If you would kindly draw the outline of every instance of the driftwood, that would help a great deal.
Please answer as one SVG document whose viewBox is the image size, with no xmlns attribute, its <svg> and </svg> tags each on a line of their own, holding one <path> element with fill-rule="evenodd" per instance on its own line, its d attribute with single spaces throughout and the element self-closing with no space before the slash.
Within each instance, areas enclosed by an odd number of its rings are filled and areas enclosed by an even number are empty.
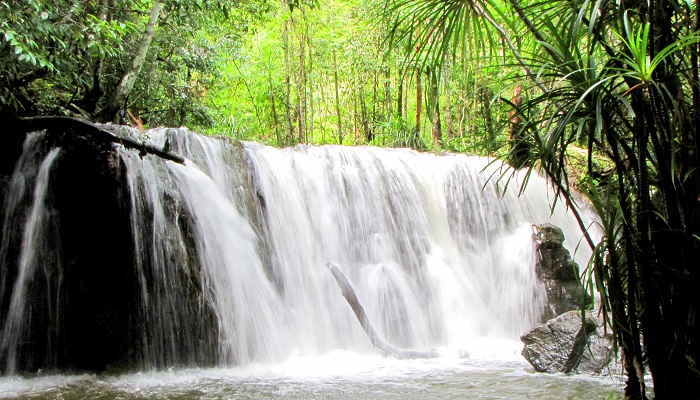
<svg viewBox="0 0 700 400">
<path fill-rule="evenodd" d="M 114 143 L 120 144 L 127 148 L 135 149 L 142 153 L 151 154 L 180 164 L 184 164 L 186 160 L 182 156 L 140 141 L 130 137 L 125 137 L 119 136 L 89 121 L 71 117 L 53 116 L 42 116 L 38 117 L 24 118 L 17 121 L 19 128 L 26 132 L 47 129 L 81 129 L 92 133 L 94 137 Z"/>
<path fill-rule="evenodd" d="M 350 306 L 373 345 L 384 355 L 389 357 L 401 359 L 434 358 L 439 357 L 439 353 L 435 350 L 423 351 L 400 349 L 394 347 L 386 342 L 376 331 L 370 322 L 366 313 L 355 293 L 348 279 L 338 267 L 329 262 L 326 265 L 334 277 L 340 287 L 342 294 Z"/>
</svg>

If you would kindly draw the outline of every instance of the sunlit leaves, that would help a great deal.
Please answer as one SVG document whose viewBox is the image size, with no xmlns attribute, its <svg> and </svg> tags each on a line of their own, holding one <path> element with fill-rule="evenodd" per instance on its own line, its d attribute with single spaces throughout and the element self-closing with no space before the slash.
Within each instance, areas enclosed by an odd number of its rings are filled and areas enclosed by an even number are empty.
<svg viewBox="0 0 700 400">
<path fill-rule="evenodd" d="M 426 0 L 422 1 L 404 0 L 383 0 L 379 12 L 380 17 L 388 23 L 389 28 L 387 42 L 389 48 L 402 48 L 405 53 L 410 55 L 411 62 L 420 65 L 441 65 L 448 58 L 466 54 L 468 50 L 474 54 L 487 50 L 485 44 L 494 42 L 491 32 L 483 27 L 483 23 L 480 19 L 484 12 L 484 5 L 478 0 L 469 1 L 461 0 Z"/>
<path fill-rule="evenodd" d="M 52 0 L 0 1 L 0 114 L 14 111 L 63 113 L 76 111 L 75 106 L 91 109 L 102 106 L 95 103 L 107 97 L 105 92 L 113 89 L 132 58 L 153 4 L 153 0 Z M 146 82 L 136 82 L 141 93 L 132 97 L 144 108 L 161 108 L 166 96 L 169 102 L 178 101 L 183 97 L 173 91 L 182 89 L 184 93 L 201 93 L 199 87 L 215 75 L 214 50 L 220 43 L 214 43 L 207 38 L 208 32 L 218 29 L 217 35 L 234 38 L 220 45 L 229 43 L 242 35 L 253 20 L 264 14 L 269 7 L 268 0 L 165 0 L 166 10 L 157 28 L 153 47 L 157 50 L 149 56 L 142 75 L 151 75 Z M 103 92 L 103 97 L 92 97 Z"/>
<path fill-rule="evenodd" d="M 625 46 L 627 51 L 622 56 L 622 60 L 629 70 L 624 73 L 643 83 L 648 83 L 652 81 L 654 72 L 659 65 L 675 53 L 681 51 L 687 47 L 700 42 L 700 32 L 696 31 L 686 36 L 680 37 L 674 42 L 655 54 L 653 58 L 647 53 L 650 46 L 650 23 L 648 22 L 641 24 L 635 29 L 633 25 L 630 21 L 626 12 L 623 17 L 624 29 L 624 36 L 618 34 L 618 37 Z"/>
</svg>

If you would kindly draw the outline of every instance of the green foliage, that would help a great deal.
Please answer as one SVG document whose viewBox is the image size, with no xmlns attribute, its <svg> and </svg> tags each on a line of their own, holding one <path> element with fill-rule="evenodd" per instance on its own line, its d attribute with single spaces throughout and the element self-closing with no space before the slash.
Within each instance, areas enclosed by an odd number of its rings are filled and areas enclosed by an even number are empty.
<svg viewBox="0 0 700 400">
<path fill-rule="evenodd" d="M 466 29 L 447 28 L 466 25 L 463 15 L 448 8 L 453 5 L 465 12 L 480 10 L 474 17 L 482 18 L 510 50 L 511 65 L 520 65 L 531 85 L 525 88 L 525 100 L 505 99 L 512 108 L 511 144 L 526 141 L 532 160 L 529 165 L 545 173 L 568 206 L 577 212 L 575 187 L 585 192 L 601 218 L 603 237 L 600 244 L 586 239 L 595 252 L 588 270 L 589 289 L 600 292 L 602 312 L 612 328 L 623 352 L 628 379 L 626 397 L 645 398 L 644 365 L 648 361 L 658 397 L 680 398 L 679 388 L 700 384 L 696 366 L 700 353 L 696 344 L 700 331 L 687 316 L 694 315 L 700 307 L 695 284 L 700 278 L 696 260 L 699 255 L 700 209 L 697 199 L 700 194 L 699 146 L 700 84 L 698 77 L 698 12 L 696 5 L 660 0 L 631 4 L 603 1 L 557 0 L 544 3 L 510 0 L 504 4 L 499 2 L 418 0 L 389 0 L 387 5 L 391 44 L 408 52 L 407 59 L 442 63 L 468 49 L 470 40 Z M 472 36 L 487 38 L 488 34 L 476 29 Z M 481 112 L 489 110 L 488 102 L 482 101 Z M 585 146 L 580 155 L 574 148 Z M 421 17 L 412 21 L 411 12 Z"/>
<path fill-rule="evenodd" d="M 438 63 L 429 69 L 427 62 L 403 58 L 403 50 L 387 51 L 388 36 L 394 35 L 394 41 L 403 43 L 414 39 L 398 37 L 406 30 L 391 31 L 390 25 L 377 17 L 377 13 L 385 3 L 357 0 L 344 2 L 320 2 L 310 7 L 307 3 L 290 9 L 285 1 L 274 4 L 269 17 L 261 20 L 238 46 L 230 51 L 217 67 L 221 74 L 202 100 L 213 116 L 214 126 L 194 126 L 209 132 L 234 132 L 240 138 L 282 146 L 298 143 L 338 143 L 341 136 L 344 144 L 369 144 L 408 146 L 426 149 L 463 149 L 471 152 L 495 154 L 506 142 L 508 104 L 499 100 L 512 90 L 512 77 L 517 75 L 518 66 L 487 65 L 488 60 L 495 60 L 500 56 L 485 45 L 484 36 L 475 38 L 472 45 L 443 60 L 450 65 L 451 73 Z M 431 133 L 437 114 L 445 132 L 441 140 L 432 139 Z M 453 10 L 469 20 L 467 29 L 484 24 L 471 13 L 461 14 L 454 3 Z M 411 11 L 410 2 L 404 1 L 400 8 L 407 13 Z M 416 127 L 419 104 L 421 109 L 420 125 Z M 437 82 L 437 88 L 429 88 L 431 78 Z M 453 88 L 449 95 L 445 90 L 446 86 Z M 420 79 L 422 94 L 418 89 Z"/>
<path fill-rule="evenodd" d="M 375 123 L 373 130 L 376 134 L 370 144 L 373 145 L 387 147 L 407 147 L 415 149 L 425 149 L 426 145 L 422 137 L 418 135 L 405 119 L 392 116 L 387 120 Z"/>
<path fill-rule="evenodd" d="M 27 0 L 21 3 L 5 1 L 0 2 L 0 105 L 0 116 L 28 116 L 40 114 L 77 114 L 94 119 L 105 105 L 133 58 L 153 1 L 122 1 Z M 134 91 L 125 105 L 135 116 L 155 125 L 175 125 L 190 122 L 200 125 L 213 124 L 209 109 L 203 103 L 202 98 L 217 77 L 221 57 L 228 49 L 221 45 L 235 43 L 258 18 L 268 10 L 270 4 L 264 0 L 239 1 L 235 0 L 169 0 L 156 28 L 156 35 Z"/>
<path fill-rule="evenodd" d="M 643 83 L 648 83 L 652 81 L 655 69 L 668 58 L 688 47 L 700 42 L 700 32 L 696 31 L 678 39 L 664 48 L 654 55 L 653 59 L 648 53 L 648 49 L 650 48 L 649 37 L 651 25 L 648 21 L 640 25 L 635 32 L 629 20 L 627 11 L 623 17 L 624 37 L 620 34 L 617 35 L 620 40 L 626 47 L 626 52 L 623 53 L 621 58 L 626 67 L 623 71 L 628 75 Z"/>
<path fill-rule="evenodd" d="M 281 146 L 308 143 L 368 144 L 470 152 L 516 160 L 527 150 L 525 166 L 545 173 L 566 203 L 576 212 L 575 188 L 584 192 L 601 218 L 602 242 L 588 240 L 594 254 L 587 272 L 589 288 L 600 293 L 603 311 L 625 355 L 629 398 L 644 398 L 643 365 L 649 365 L 659 395 L 674 399 L 674 388 L 698 386 L 699 329 L 693 321 L 700 306 L 700 296 L 695 294 L 700 277 L 696 261 L 700 256 L 700 150 L 700 96 L 698 4 L 665 0 L 626 2 L 579 0 L 375 0 L 323 1 L 313 0 L 167 0 L 136 85 L 122 107 L 149 125 L 189 125 L 198 130 Z M 154 3 L 150 0 L 25 0 L 20 3 L 0 0 L 0 117 L 51 114 L 77 114 L 96 119 L 132 62 Z"/>
</svg>

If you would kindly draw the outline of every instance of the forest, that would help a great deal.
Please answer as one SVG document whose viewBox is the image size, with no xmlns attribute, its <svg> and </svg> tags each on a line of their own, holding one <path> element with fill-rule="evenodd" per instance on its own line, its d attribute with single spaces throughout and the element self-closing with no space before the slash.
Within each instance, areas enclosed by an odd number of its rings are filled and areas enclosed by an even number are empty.
<svg viewBox="0 0 700 400">
<path fill-rule="evenodd" d="M 595 252 L 582 276 L 589 290 L 601 296 L 601 311 L 616 339 L 626 376 L 625 396 L 632 399 L 648 398 L 644 375 L 651 374 L 655 399 L 689 398 L 685 391 L 700 387 L 700 329 L 695 317 L 700 308 L 700 110 L 700 12 L 697 1 L 683 0 L 344 0 L 87 0 L 0 0 L 0 119 L 12 123 L 40 116 L 69 116 L 97 122 L 112 122 L 139 127 L 185 126 L 200 132 L 282 147 L 304 144 L 370 145 L 487 155 L 547 176 L 564 200 L 556 207 L 580 208 L 579 191 L 599 214 L 604 235 L 601 243 L 586 242 Z"/>
</svg>

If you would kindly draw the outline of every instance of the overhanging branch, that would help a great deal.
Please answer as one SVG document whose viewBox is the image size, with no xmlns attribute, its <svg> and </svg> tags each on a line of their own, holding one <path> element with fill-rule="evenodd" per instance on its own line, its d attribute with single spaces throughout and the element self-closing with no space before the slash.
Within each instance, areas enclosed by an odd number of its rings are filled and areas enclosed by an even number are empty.
<svg viewBox="0 0 700 400">
<path fill-rule="evenodd" d="M 167 160 L 185 165 L 185 160 L 182 156 L 140 141 L 130 137 L 125 137 L 119 136 L 89 121 L 70 117 L 54 116 L 41 116 L 37 117 L 23 118 L 17 121 L 18 127 L 25 132 L 29 132 L 46 129 L 78 129 L 89 132 L 93 137 L 110 142 L 120 144 L 127 148 L 135 149 L 142 153 L 151 154 Z"/>
</svg>

